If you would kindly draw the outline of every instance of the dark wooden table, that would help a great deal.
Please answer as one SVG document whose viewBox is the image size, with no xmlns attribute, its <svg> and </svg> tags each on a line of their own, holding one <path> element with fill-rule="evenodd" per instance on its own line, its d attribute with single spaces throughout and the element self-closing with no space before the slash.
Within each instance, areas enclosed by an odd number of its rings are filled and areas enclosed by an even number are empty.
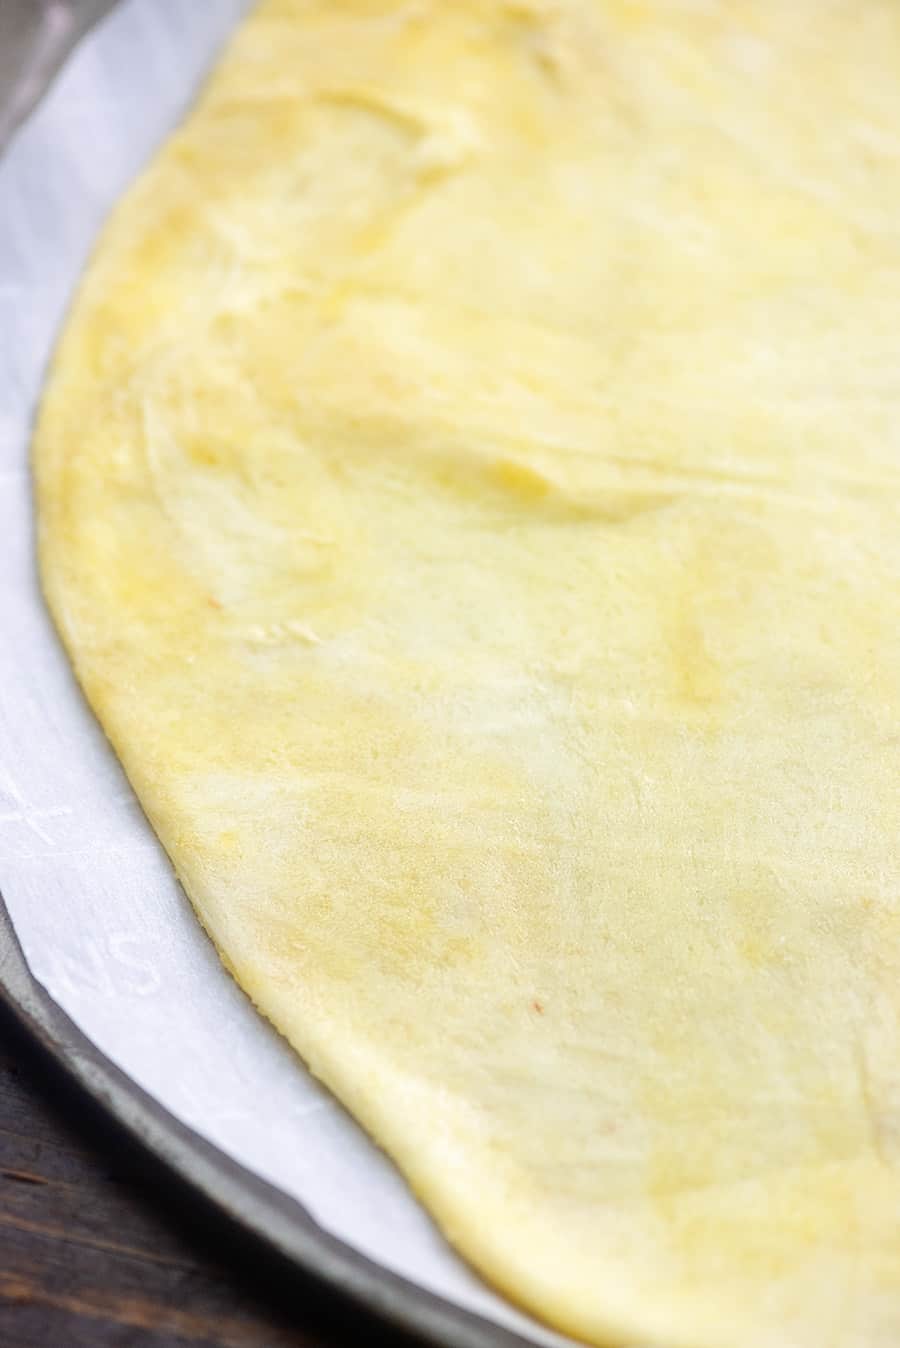
<svg viewBox="0 0 900 1348">
<path fill-rule="evenodd" d="M 377 1342 L 413 1348 L 409 1341 L 385 1334 L 371 1319 L 359 1315 L 294 1270 L 276 1267 L 177 1184 L 79 1093 L 67 1085 L 0 1005 L 0 1348 L 181 1348 L 345 1348 Z"/>
</svg>

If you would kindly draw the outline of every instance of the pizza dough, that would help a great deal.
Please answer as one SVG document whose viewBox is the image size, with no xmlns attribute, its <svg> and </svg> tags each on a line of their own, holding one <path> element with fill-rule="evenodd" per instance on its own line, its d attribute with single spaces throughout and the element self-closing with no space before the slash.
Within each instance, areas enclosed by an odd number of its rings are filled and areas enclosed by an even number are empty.
<svg viewBox="0 0 900 1348">
<path fill-rule="evenodd" d="M 48 385 L 35 442 L 43 585 L 80 680 L 207 930 L 247 993 L 394 1158 L 455 1245 L 495 1284 L 549 1322 L 591 1341 L 710 1348 L 887 1348 L 900 1340 L 900 13 L 895 0 L 419 0 L 267 0 L 240 31 L 196 109 L 114 214 L 75 303 Z"/>
</svg>

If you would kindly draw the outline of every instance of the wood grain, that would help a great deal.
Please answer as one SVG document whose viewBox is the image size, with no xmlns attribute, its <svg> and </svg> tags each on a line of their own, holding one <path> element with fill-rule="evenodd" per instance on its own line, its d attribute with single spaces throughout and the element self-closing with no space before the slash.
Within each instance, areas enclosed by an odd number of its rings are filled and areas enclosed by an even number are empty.
<svg viewBox="0 0 900 1348">
<path fill-rule="evenodd" d="M 329 1348 L 390 1341 L 371 1320 L 359 1316 L 296 1271 L 272 1266 L 251 1243 L 225 1226 L 99 1114 L 86 1098 L 66 1087 L 36 1049 L 0 1008 L 0 1348 L 75 1348 L 113 1345 L 142 1348 L 183 1345 L 199 1348 Z"/>
</svg>

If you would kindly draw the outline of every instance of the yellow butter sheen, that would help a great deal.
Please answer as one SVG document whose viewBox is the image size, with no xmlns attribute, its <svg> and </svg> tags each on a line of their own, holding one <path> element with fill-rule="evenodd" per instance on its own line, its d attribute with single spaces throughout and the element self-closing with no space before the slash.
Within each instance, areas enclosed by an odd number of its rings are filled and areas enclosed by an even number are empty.
<svg viewBox="0 0 900 1348">
<path fill-rule="evenodd" d="M 453 1242 L 489 1280 L 548 1322 L 591 1341 L 708 1348 L 892 1348 L 900 1338 L 900 7 L 892 0 L 305 0 L 266 0 L 239 31 L 198 105 L 114 214 L 81 287 L 49 381 L 35 442 L 43 585 L 79 678 L 206 928 L 247 993 L 394 1158 Z"/>
</svg>

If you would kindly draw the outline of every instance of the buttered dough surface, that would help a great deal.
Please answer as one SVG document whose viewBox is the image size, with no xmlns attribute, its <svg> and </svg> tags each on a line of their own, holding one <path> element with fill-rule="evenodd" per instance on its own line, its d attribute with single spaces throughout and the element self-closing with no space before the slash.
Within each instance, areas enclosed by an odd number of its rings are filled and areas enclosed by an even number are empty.
<svg viewBox="0 0 900 1348">
<path fill-rule="evenodd" d="M 44 588 L 80 680 L 204 924 L 241 986 L 394 1159 L 454 1244 L 492 1283 L 549 1323 L 593 1342 L 688 1348 L 896 1348 L 900 1333 L 900 12 L 895 0 L 266 0 L 239 31 L 195 110 L 113 215 L 75 302 L 49 381 L 34 445 Z"/>
</svg>

